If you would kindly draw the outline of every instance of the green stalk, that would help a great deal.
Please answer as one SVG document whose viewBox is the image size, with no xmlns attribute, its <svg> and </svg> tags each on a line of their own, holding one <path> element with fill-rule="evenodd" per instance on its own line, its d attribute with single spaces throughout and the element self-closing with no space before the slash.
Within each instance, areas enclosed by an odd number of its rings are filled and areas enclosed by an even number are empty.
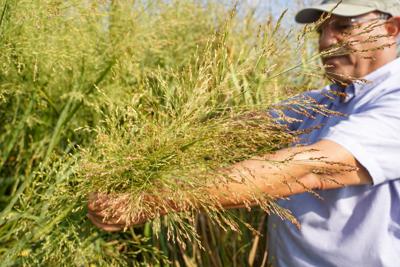
<svg viewBox="0 0 400 267">
<path fill-rule="evenodd" d="M 6 0 L 3 7 L 0 19 L 0 28 L 3 28 L 1 27 L 3 24 L 4 19 L 8 6 L 8 0 Z"/>
<path fill-rule="evenodd" d="M 19 137 L 22 130 L 23 130 L 26 123 L 27 118 L 31 115 L 32 109 L 35 102 L 35 98 L 33 96 L 28 106 L 25 111 L 23 116 L 19 122 L 16 126 L 9 141 L 8 140 L 7 145 L 2 154 L 2 156 L 0 160 L 0 171 L 1 171 L 17 141 L 19 141 L 18 137 Z"/>
<path fill-rule="evenodd" d="M 44 159 L 44 165 L 47 164 L 54 149 L 58 145 L 61 135 L 62 131 L 66 128 L 69 122 L 83 104 L 83 100 L 76 101 L 71 96 L 67 103 L 62 110 L 55 127 L 46 153 Z M 84 95 L 88 96 L 93 93 L 94 89 L 98 87 L 98 86 L 104 79 L 111 69 L 114 64 L 114 60 L 113 62 L 108 63 L 106 68 L 102 71 L 97 79 L 89 86 Z"/>
</svg>

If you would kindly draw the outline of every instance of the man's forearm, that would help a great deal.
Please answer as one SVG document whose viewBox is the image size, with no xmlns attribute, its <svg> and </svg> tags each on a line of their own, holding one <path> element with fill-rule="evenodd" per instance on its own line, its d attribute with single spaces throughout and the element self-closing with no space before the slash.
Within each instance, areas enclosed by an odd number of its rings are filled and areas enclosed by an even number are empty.
<svg viewBox="0 0 400 267">
<path fill-rule="evenodd" d="M 333 189 L 348 185 L 367 184 L 372 182 L 367 171 L 362 168 L 348 152 L 329 141 L 324 141 L 312 146 L 291 148 L 280 150 L 275 153 L 237 163 L 224 171 L 224 175 L 227 177 L 226 182 L 221 182 L 215 185 L 215 187 L 208 189 L 210 195 L 217 198 L 221 205 L 226 208 L 243 206 L 243 203 L 252 204 L 256 204 L 255 199 L 255 195 L 260 194 L 267 194 L 273 197 L 283 197 L 316 189 Z"/>
</svg>

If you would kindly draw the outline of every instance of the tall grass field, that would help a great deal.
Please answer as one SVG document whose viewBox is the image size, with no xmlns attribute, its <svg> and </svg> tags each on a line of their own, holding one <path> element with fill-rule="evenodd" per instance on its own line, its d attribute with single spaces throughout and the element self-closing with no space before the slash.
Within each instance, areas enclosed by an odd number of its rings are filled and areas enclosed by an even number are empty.
<svg viewBox="0 0 400 267">
<path fill-rule="evenodd" d="M 266 8 L 262 17 L 259 10 L 249 8 L 244 1 L 189 0 L 185 1 L 147 0 L 69 0 L 0 0 L 0 266 L 259 266 L 266 266 L 267 251 L 266 236 L 267 213 L 273 213 L 296 223 L 290 213 L 277 205 L 271 196 L 255 195 L 259 208 L 221 210 L 215 200 L 201 193 L 199 189 L 215 182 L 217 170 L 244 159 L 286 147 L 296 140 L 298 133 L 290 132 L 269 116 L 267 111 L 272 107 L 278 109 L 283 101 L 301 92 L 319 87 L 325 83 L 319 62 L 312 26 L 295 28 L 290 22 L 291 14 Z M 92 225 L 86 216 L 88 196 L 92 192 L 127 195 L 126 217 L 146 214 L 153 219 L 143 225 L 118 233 L 106 233 Z M 159 205 L 172 199 L 177 203 L 189 195 L 197 204 L 189 203 L 185 212 L 163 215 L 153 210 L 153 201 L 143 197 L 147 194 L 155 196 Z M 299 107 L 321 109 L 305 99 L 295 104 Z M 293 2 L 293 11 L 302 3 Z"/>
</svg>

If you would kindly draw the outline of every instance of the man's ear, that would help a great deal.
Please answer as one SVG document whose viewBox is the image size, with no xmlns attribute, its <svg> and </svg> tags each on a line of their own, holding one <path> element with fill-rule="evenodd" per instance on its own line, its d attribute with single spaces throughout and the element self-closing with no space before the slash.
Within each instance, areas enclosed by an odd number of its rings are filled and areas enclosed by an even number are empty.
<svg viewBox="0 0 400 267">
<path fill-rule="evenodd" d="M 387 31 L 388 35 L 392 37 L 398 37 L 400 34 L 400 16 L 395 16 L 397 17 L 393 17 L 388 20 L 385 26 Z"/>
</svg>

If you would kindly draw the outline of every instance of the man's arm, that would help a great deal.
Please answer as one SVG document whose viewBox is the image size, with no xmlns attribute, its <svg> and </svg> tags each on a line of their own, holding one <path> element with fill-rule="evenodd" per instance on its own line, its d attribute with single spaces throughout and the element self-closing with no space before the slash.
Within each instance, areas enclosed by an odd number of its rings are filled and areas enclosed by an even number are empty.
<svg viewBox="0 0 400 267">
<path fill-rule="evenodd" d="M 283 197 L 305 192 L 310 189 L 315 190 L 335 189 L 345 186 L 372 184 L 372 179 L 369 174 L 346 149 L 332 141 L 323 140 L 309 146 L 297 147 L 283 149 L 271 154 L 237 163 L 229 168 L 223 170 L 223 175 L 227 177 L 226 182 L 222 182 L 214 187 L 208 188 L 206 193 L 218 200 L 222 207 L 227 208 L 239 207 L 245 204 L 255 204 L 253 195 L 262 193 L 277 197 Z M 102 211 L 107 206 L 107 202 L 116 201 L 103 196 L 103 200 L 95 197 L 89 200 L 89 211 L 88 216 L 95 225 L 107 231 L 116 231 L 121 230 L 125 227 L 141 223 L 147 218 L 137 222 L 127 222 L 104 219 Z"/>
<path fill-rule="evenodd" d="M 239 206 L 244 202 L 249 201 L 255 189 L 276 197 L 283 197 L 306 192 L 308 190 L 322 190 L 339 188 L 345 186 L 361 185 L 372 184 L 372 179 L 367 171 L 346 149 L 334 142 L 327 140 L 322 140 L 312 145 L 301 147 L 296 147 L 279 150 L 275 153 L 237 163 L 225 171 L 229 177 L 237 181 L 224 184 L 214 189 L 208 189 L 211 194 L 218 197 L 220 202 L 224 207 Z"/>
</svg>

